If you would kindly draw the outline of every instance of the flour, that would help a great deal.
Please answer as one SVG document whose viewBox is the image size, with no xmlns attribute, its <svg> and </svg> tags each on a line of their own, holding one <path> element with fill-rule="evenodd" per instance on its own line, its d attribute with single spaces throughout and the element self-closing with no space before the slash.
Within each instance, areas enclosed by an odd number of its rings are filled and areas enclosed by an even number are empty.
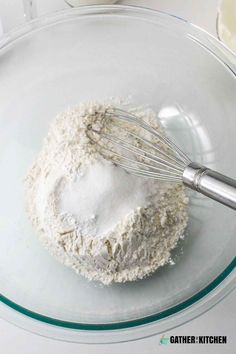
<svg viewBox="0 0 236 354">
<path fill-rule="evenodd" d="M 47 249 L 64 264 L 91 280 L 98 280 L 105 284 L 141 279 L 167 263 L 170 258 L 170 252 L 176 245 L 179 239 L 183 237 L 185 228 L 187 224 L 187 200 L 184 188 L 181 184 L 167 184 L 154 180 L 137 177 L 126 172 L 109 161 L 112 154 L 98 148 L 98 142 L 94 143 L 91 137 L 91 126 L 97 131 L 104 131 L 104 114 L 109 106 L 89 103 L 68 110 L 58 115 L 52 124 L 39 155 L 26 177 L 26 203 L 29 217 L 38 232 L 40 239 Z M 151 110 L 135 109 L 136 114 L 147 121 L 158 130 L 163 131 Z"/>
</svg>

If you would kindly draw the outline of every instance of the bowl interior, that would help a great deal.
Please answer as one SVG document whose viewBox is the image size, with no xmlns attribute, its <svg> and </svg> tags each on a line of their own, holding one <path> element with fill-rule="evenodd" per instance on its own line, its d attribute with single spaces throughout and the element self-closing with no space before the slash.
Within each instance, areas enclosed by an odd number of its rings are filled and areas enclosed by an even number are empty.
<svg viewBox="0 0 236 354">
<path fill-rule="evenodd" d="M 116 284 L 107 287 L 86 280 L 57 262 L 43 249 L 27 218 L 24 207 L 23 180 L 28 168 L 40 149 L 43 139 L 54 116 L 66 108 L 88 100 L 102 100 L 112 97 L 129 98 L 131 106 L 144 105 L 155 110 L 170 136 L 195 160 L 236 178 L 235 156 L 236 146 L 235 132 L 236 92 L 235 75 L 212 53 L 192 39 L 178 21 L 163 15 L 155 15 L 155 19 L 122 11 L 102 13 L 90 11 L 87 15 L 69 16 L 27 34 L 2 49 L 0 53 L 0 172 L 0 229 L 1 237 L 0 260 L 0 292 L 8 299 L 32 311 L 52 318 L 70 322 L 91 324 L 100 323 L 114 323 L 141 318 L 170 308 L 186 300 L 208 285 L 229 265 L 235 254 L 235 243 L 236 219 L 233 211 L 195 193 L 191 193 L 190 218 L 185 240 L 181 242 L 173 254 L 176 264 L 165 266 L 149 278 L 134 283 Z"/>
</svg>

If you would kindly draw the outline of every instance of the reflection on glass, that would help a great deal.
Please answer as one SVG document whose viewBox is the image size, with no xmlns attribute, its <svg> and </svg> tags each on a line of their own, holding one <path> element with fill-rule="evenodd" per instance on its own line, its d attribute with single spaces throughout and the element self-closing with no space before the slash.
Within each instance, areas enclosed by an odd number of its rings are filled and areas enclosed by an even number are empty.
<svg viewBox="0 0 236 354">
<path fill-rule="evenodd" d="M 173 105 L 166 105 L 161 108 L 158 114 L 158 117 L 170 137 L 193 161 L 204 164 L 208 165 L 210 167 L 214 167 L 215 159 L 215 150 L 213 146 L 208 133 L 206 129 L 202 124 L 200 120 L 195 115 L 187 113 L 185 111 L 178 103 Z"/>
<path fill-rule="evenodd" d="M 24 14 L 26 21 L 29 21 L 33 19 L 37 16 L 36 7 L 36 0 L 23 0 Z"/>
</svg>

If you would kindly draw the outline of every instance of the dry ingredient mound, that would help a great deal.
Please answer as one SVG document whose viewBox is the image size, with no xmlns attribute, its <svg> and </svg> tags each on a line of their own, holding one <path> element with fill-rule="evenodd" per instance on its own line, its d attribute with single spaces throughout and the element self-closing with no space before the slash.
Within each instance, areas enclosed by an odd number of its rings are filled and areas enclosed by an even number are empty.
<svg viewBox="0 0 236 354">
<path fill-rule="evenodd" d="M 170 258 L 170 252 L 176 245 L 178 240 L 183 237 L 187 222 L 187 207 L 188 201 L 182 184 L 169 184 L 132 175 L 110 162 L 105 150 L 98 149 L 98 144 L 91 139 L 91 127 L 95 130 L 100 131 L 104 130 L 104 115 L 109 106 L 105 104 L 87 103 L 65 111 L 57 116 L 51 125 L 48 134 L 43 143 L 42 149 L 26 177 L 25 183 L 26 191 L 26 204 L 29 217 L 38 234 L 41 241 L 51 254 L 65 265 L 72 268 L 78 273 L 91 280 L 97 280 L 105 284 L 113 282 L 123 282 L 141 279 L 167 263 Z M 156 118 L 154 112 L 137 108 L 134 113 L 163 133 L 163 130 Z"/>
</svg>

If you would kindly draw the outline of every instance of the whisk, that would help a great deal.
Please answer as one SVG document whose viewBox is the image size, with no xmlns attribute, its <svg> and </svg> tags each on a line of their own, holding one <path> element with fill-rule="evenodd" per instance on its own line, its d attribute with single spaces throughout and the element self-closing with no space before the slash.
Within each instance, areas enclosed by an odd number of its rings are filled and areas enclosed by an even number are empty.
<svg viewBox="0 0 236 354">
<path fill-rule="evenodd" d="M 123 168 L 127 171 L 138 176 L 157 179 L 161 181 L 172 182 L 182 182 L 188 187 L 235 210 L 236 210 L 236 180 L 230 178 L 204 166 L 195 162 L 192 162 L 189 158 L 179 147 L 163 134 L 149 124 L 132 113 L 123 110 L 118 108 L 107 109 L 104 117 L 109 120 L 109 124 L 120 127 L 126 134 L 115 134 L 110 131 L 99 132 L 102 138 L 107 140 L 107 144 L 103 144 L 103 148 L 112 152 L 112 159 L 115 164 Z M 134 131 L 129 129 L 129 123 L 139 129 Z M 139 134 L 140 130 L 143 130 L 143 135 Z M 98 131 L 92 129 L 96 134 Z M 125 139 L 128 135 L 129 139 Z"/>
</svg>

